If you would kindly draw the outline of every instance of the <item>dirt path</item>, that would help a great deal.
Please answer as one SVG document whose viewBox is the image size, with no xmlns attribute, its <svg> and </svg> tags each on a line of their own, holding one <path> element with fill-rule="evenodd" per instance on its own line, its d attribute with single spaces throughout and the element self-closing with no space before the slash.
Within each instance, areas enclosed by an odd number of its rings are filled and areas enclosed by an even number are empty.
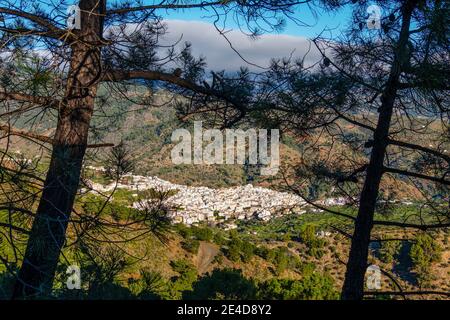
<svg viewBox="0 0 450 320">
<path fill-rule="evenodd" d="M 219 251 L 219 250 L 216 245 L 206 242 L 201 242 L 199 248 L 198 253 L 196 259 L 196 264 L 199 275 L 200 274 L 207 272 L 208 268 Z"/>
</svg>

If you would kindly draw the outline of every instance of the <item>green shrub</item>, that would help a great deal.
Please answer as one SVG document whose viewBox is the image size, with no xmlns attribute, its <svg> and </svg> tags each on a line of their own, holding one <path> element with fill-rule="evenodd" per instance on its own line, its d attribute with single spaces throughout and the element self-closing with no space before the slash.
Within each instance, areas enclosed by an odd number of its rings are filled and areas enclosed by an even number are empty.
<svg viewBox="0 0 450 320">
<path fill-rule="evenodd" d="M 174 225 L 176 231 L 185 239 L 190 239 L 192 236 L 192 229 L 181 223 Z"/>
<path fill-rule="evenodd" d="M 250 261 L 254 255 L 254 252 L 256 247 L 251 243 L 247 241 L 243 241 L 241 247 L 241 257 L 242 261 L 246 263 Z"/>
<path fill-rule="evenodd" d="M 211 229 L 206 227 L 204 228 L 193 226 L 192 229 L 192 235 L 198 240 L 202 241 L 206 241 L 210 242 L 213 238 L 213 233 Z"/>
<path fill-rule="evenodd" d="M 181 245 L 183 249 L 191 253 L 196 254 L 198 253 L 198 251 L 200 243 L 198 240 L 192 239 L 187 239 L 181 243 L 183 244 Z"/>
<path fill-rule="evenodd" d="M 186 260 L 177 260 L 171 262 L 171 266 L 173 270 L 179 274 L 179 276 L 172 277 L 170 283 L 169 287 L 170 295 L 171 299 L 181 299 L 184 292 L 188 291 L 192 291 L 192 284 L 196 281 L 198 277 L 196 268 Z"/>
<path fill-rule="evenodd" d="M 224 251 L 225 256 L 229 259 L 234 262 L 238 262 L 240 260 L 241 254 L 241 242 L 238 238 L 233 238 L 233 239 L 229 241 L 225 250 Z"/>
<path fill-rule="evenodd" d="M 162 277 L 160 273 L 154 271 L 146 270 L 141 270 L 140 273 L 141 276 L 139 280 L 129 279 L 129 285 L 133 292 L 138 298 L 147 300 L 151 300 L 170 299 L 169 286 L 168 282 Z"/>
<path fill-rule="evenodd" d="M 315 225 L 311 224 L 305 224 L 300 232 L 300 238 L 301 242 L 307 246 L 309 255 L 319 260 L 325 253 L 324 248 L 327 243 L 325 239 L 318 238 L 316 235 L 316 229 Z"/>
<path fill-rule="evenodd" d="M 413 267 L 417 275 L 417 279 L 421 286 L 427 286 L 432 279 L 430 271 L 432 263 L 441 261 L 442 249 L 435 239 L 427 233 L 422 233 L 417 235 L 415 239 L 415 243 L 411 247 L 410 251 L 410 255 L 413 265 Z"/>
<path fill-rule="evenodd" d="M 401 242 L 399 241 L 381 241 L 381 246 L 379 250 L 379 254 L 380 260 L 386 263 L 392 263 L 398 253 L 401 246 Z"/>
<path fill-rule="evenodd" d="M 254 281 L 248 279 L 243 276 L 241 270 L 231 269 L 228 268 L 224 269 L 215 269 L 211 274 L 203 276 L 193 286 L 193 292 L 187 292 L 182 298 L 191 299 L 203 300 L 210 299 L 242 300 L 255 299 L 256 287 Z"/>
<path fill-rule="evenodd" d="M 266 260 L 272 263 L 275 267 L 275 271 L 278 275 L 284 272 L 287 268 L 293 269 L 297 267 L 300 263 L 300 259 L 296 256 L 291 253 L 286 247 L 280 247 L 269 250 L 266 256 Z"/>
<path fill-rule="evenodd" d="M 255 248 L 255 254 L 260 257 L 266 260 L 267 260 L 269 253 L 270 250 L 266 247 L 264 246 L 260 246 Z"/>
<path fill-rule="evenodd" d="M 335 288 L 333 279 L 329 276 L 320 274 L 316 272 L 312 272 L 303 276 L 302 280 L 280 279 L 273 278 L 260 284 L 258 287 L 257 296 L 258 299 L 271 300 L 333 300 L 338 299 L 339 295 Z"/>
<path fill-rule="evenodd" d="M 223 261 L 224 256 L 222 252 L 220 252 L 217 254 L 216 255 L 213 260 L 213 263 L 216 263 L 220 265 L 224 262 Z"/>
<path fill-rule="evenodd" d="M 323 248 L 313 247 L 308 250 L 309 255 L 317 259 L 318 259 L 322 258 L 325 253 L 325 252 Z"/>
<path fill-rule="evenodd" d="M 169 279 L 164 279 L 159 273 L 145 270 L 141 270 L 141 278 L 137 281 L 129 281 L 129 284 L 135 294 L 141 299 L 157 299 L 168 300 L 181 299 L 184 293 L 192 290 L 192 286 L 197 280 L 197 270 L 187 260 L 177 260 L 170 263 L 173 270 L 179 274 Z"/>
<path fill-rule="evenodd" d="M 214 234 L 213 238 L 213 242 L 217 244 L 218 245 L 223 246 L 221 245 L 226 245 L 227 241 L 222 235 L 220 232 L 218 232 Z"/>
<path fill-rule="evenodd" d="M 227 246 L 224 251 L 226 257 L 232 261 L 235 262 L 241 261 L 245 263 L 249 262 L 251 260 L 255 253 L 256 246 L 249 242 L 250 241 L 245 241 L 240 239 L 234 234 L 231 239 L 227 244 Z"/>
<path fill-rule="evenodd" d="M 300 234 L 300 238 L 301 242 L 305 244 L 306 246 L 310 247 L 314 245 L 317 238 L 316 235 L 316 228 L 314 225 L 310 224 L 305 224 L 303 228 L 301 229 Z"/>
</svg>

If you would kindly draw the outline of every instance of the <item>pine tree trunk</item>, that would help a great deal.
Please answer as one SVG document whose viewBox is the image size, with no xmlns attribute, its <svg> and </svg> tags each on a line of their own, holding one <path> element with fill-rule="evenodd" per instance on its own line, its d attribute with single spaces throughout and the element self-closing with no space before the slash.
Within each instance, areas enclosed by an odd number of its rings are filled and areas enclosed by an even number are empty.
<svg viewBox="0 0 450 320">
<path fill-rule="evenodd" d="M 402 11 L 402 26 L 397 45 L 395 56 L 386 86 L 381 98 L 381 105 L 379 111 L 379 116 L 375 132 L 373 138 L 373 145 L 371 153 L 370 160 L 366 173 L 366 177 L 360 199 L 360 203 L 354 229 L 342 293 L 342 299 L 349 300 L 359 300 L 363 299 L 364 286 L 364 279 L 367 267 L 369 245 L 374 215 L 379 189 L 380 182 L 383 174 L 384 159 L 386 154 L 387 143 L 395 99 L 397 94 L 400 73 L 403 65 L 409 57 L 407 48 L 409 36 L 409 31 L 412 12 L 416 4 L 416 0 L 405 2 Z"/>
<path fill-rule="evenodd" d="M 90 120 L 93 112 L 98 80 L 101 70 L 99 41 L 102 35 L 103 25 L 103 18 L 95 13 L 104 12 L 104 1 L 92 0 L 82 0 L 79 5 L 82 13 L 81 18 L 81 30 L 75 30 L 82 41 L 77 41 L 70 46 L 72 50 L 65 97 L 60 109 L 50 163 L 40 201 L 32 227 L 23 261 L 14 289 L 13 298 L 45 298 L 50 296 L 53 282 L 61 251 L 65 243 L 66 232 L 79 182 L 82 164 L 86 149 Z"/>
</svg>

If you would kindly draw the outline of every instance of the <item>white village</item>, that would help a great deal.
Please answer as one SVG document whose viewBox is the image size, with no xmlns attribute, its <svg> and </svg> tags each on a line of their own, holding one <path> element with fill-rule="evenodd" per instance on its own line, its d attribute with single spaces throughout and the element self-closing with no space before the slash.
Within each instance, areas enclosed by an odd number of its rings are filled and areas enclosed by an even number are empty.
<svg viewBox="0 0 450 320">
<path fill-rule="evenodd" d="M 248 220 L 255 219 L 267 221 L 273 217 L 285 214 L 301 214 L 306 212 L 307 203 L 299 196 L 293 193 L 276 191 L 268 188 L 258 187 L 249 184 L 242 186 L 215 189 L 207 187 L 197 187 L 175 184 L 156 177 L 127 174 L 121 182 L 104 185 L 89 181 L 90 192 L 108 193 L 116 189 L 124 189 L 135 192 L 153 189 L 160 192 L 177 191 L 167 199 L 167 204 L 177 209 L 169 213 L 171 220 L 175 223 L 183 223 L 187 225 L 196 224 L 200 222 L 206 222 L 214 224 L 221 224 L 224 229 L 232 229 L 237 227 L 233 220 Z M 321 202 L 326 205 L 345 205 L 345 199 L 337 198 L 331 198 Z M 145 201 L 134 201 L 132 206 L 137 209 L 141 209 L 145 205 Z M 318 209 L 310 208 L 309 211 L 321 211 Z M 132 194 L 137 197 L 137 193 Z M 102 168 L 94 168 L 100 170 Z"/>
</svg>

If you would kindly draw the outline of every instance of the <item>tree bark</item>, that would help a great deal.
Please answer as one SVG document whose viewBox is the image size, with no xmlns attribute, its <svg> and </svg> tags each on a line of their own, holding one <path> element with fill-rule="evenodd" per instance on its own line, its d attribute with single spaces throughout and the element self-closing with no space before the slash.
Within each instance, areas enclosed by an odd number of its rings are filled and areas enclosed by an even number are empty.
<svg viewBox="0 0 450 320">
<path fill-rule="evenodd" d="M 60 254 L 65 242 L 67 228 L 79 182 L 83 158 L 86 150 L 90 121 L 93 112 L 98 80 L 101 72 L 100 49 L 99 44 L 102 38 L 103 28 L 103 14 L 105 10 L 105 0 L 82 0 L 79 5 L 81 10 L 81 29 L 72 31 L 77 34 L 78 40 L 71 43 L 71 57 L 64 102 L 60 107 L 49 168 L 47 174 L 42 194 L 28 241 L 23 262 L 16 281 L 13 293 L 13 298 L 50 298 L 54 278 Z"/>
<path fill-rule="evenodd" d="M 381 98 L 381 105 L 379 111 L 379 116 L 373 138 L 373 145 L 369 164 L 366 171 L 366 177 L 360 199 L 360 203 L 354 229 L 341 298 L 345 300 L 359 300 L 363 299 L 364 291 L 364 277 L 366 272 L 368 259 L 368 253 L 371 231 L 373 227 L 374 213 L 379 190 L 380 183 L 383 173 L 383 165 L 388 143 L 388 138 L 394 104 L 396 98 L 401 71 L 404 64 L 409 58 L 407 51 L 411 18 L 412 13 L 416 5 L 416 0 L 411 0 L 404 3 L 402 10 L 402 24 L 394 59 L 386 86 Z"/>
</svg>

